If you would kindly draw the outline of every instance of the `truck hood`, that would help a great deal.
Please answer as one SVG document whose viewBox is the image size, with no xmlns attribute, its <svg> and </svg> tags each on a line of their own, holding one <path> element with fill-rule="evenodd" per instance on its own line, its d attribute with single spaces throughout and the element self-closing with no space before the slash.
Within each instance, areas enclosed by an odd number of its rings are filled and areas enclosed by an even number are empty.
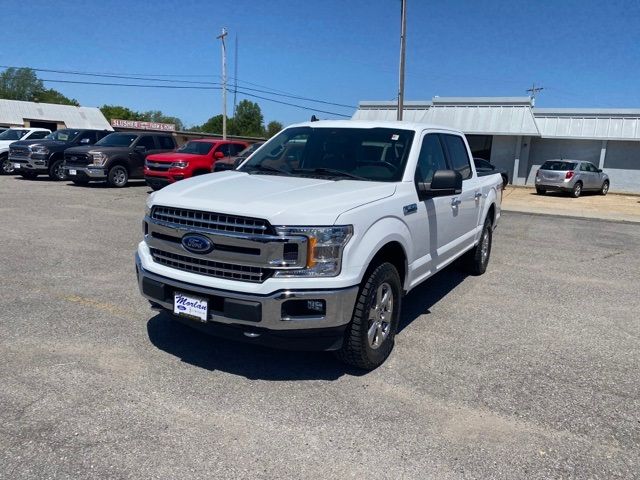
<svg viewBox="0 0 640 480">
<path fill-rule="evenodd" d="M 339 215 L 350 209 L 393 195 L 396 189 L 395 184 L 391 183 L 344 180 L 335 181 L 326 179 L 291 177 L 275 175 L 250 174 L 236 171 L 227 171 L 200 176 L 177 182 L 155 193 L 151 200 L 151 204 L 223 213 L 265 219 L 274 225 L 333 225 Z"/>
<path fill-rule="evenodd" d="M 112 155 L 118 153 L 127 153 L 132 150 L 127 147 L 113 147 L 90 145 L 80 146 L 70 148 L 65 151 L 65 154 L 70 153 L 81 154 L 91 152 L 101 152 L 107 155 Z"/>
<path fill-rule="evenodd" d="M 54 148 L 59 147 L 61 148 L 67 145 L 72 145 L 69 143 L 55 140 L 45 139 L 41 139 L 37 140 L 25 140 L 12 142 L 14 146 L 26 146 L 39 145 L 44 146 L 48 148 Z"/>
<path fill-rule="evenodd" d="M 211 159 L 206 155 L 202 155 L 185 153 L 177 152 L 168 152 L 164 153 L 161 153 L 149 155 L 147 158 L 149 160 L 159 162 L 173 162 L 179 160 L 202 160 Z"/>
</svg>

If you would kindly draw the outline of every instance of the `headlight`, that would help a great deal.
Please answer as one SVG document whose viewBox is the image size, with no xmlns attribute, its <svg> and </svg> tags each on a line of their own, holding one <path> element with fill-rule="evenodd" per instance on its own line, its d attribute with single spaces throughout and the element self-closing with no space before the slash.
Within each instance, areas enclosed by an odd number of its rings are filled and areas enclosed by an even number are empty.
<svg viewBox="0 0 640 480">
<path fill-rule="evenodd" d="M 171 167 L 178 168 L 185 168 L 188 166 L 188 162 L 184 160 L 180 160 L 178 161 L 172 162 Z"/>
<path fill-rule="evenodd" d="M 43 146 L 39 146 L 38 145 L 31 147 L 31 149 L 32 153 L 45 155 L 49 154 L 49 149 Z"/>
<path fill-rule="evenodd" d="M 344 226 L 316 227 L 276 227 L 277 234 L 286 236 L 291 235 L 306 236 L 308 240 L 307 265 L 305 269 L 289 270 L 276 270 L 273 277 L 335 277 L 341 272 L 342 254 L 345 246 L 353 234 L 353 228 L 350 224 Z"/>
<path fill-rule="evenodd" d="M 96 152 L 98 153 L 91 153 L 92 159 L 93 160 L 92 164 L 95 165 L 101 166 L 105 164 L 107 160 L 108 156 L 101 152 Z"/>
</svg>

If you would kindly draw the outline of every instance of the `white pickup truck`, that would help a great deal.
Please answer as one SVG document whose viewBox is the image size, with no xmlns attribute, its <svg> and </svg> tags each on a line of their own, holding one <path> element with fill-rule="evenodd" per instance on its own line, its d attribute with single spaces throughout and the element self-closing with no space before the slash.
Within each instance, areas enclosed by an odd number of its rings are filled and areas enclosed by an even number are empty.
<svg viewBox="0 0 640 480">
<path fill-rule="evenodd" d="M 478 177 L 463 133 L 431 125 L 400 122 L 319 121 L 289 126 L 252 154 L 237 170 L 220 172 L 181 181 L 149 196 L 143 225 L 144 237 L 136 252 L 136 269 L 140 291 L 155 309 L 168 309 L 176 319 L 210 333 L 283 348 L 333 350 L 341 360 L 367 370 L 381 365 L 393 349 L 403 295 L 461 256 L 473 274 L 483 274 L 490 258 L 493 231 L 499 219 L 503 180 L 498 172 Z"/>
</svg>

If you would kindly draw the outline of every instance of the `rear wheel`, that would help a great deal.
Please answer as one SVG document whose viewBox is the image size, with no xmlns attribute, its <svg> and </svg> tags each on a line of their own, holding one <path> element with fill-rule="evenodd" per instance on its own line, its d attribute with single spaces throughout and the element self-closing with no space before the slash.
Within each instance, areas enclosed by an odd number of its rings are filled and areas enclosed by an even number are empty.
<svg viewBox="0 0 640 480">
<path fill-rule="evenodd" d="M 110 186 L 114 187 L 121 188 L 127 185 L 128 181 L 128 171 L 124 166 L 120 165 L 115 165 L 109 170 L 107 178 L 107 182 Z"/>
<path fill-rule="evenodd" d="M 571 191 L 571 195 L 573 198 L 577 198 L 581 195 L 583 186 L 582 184 L 583 183 L 579 181 L 577 182 L 576 182 L 572 190 Z"/>
<path fill-rule="evenodd" d="M 544 195 L 546 193 L 546 189 L 541 187 L 536 187 L 536 193 L 539 195 Z"/>
<path fill-rule="evenodd" d="M 488 217 L 485 221 L 479 242 L 473 249 L 466 253 L 465 261 L 467 270 L 473 275 L 480 275 L 486 272 L 490 256 L 492 245 L 492 221 Z"/>
<path fill-rule="evenodd" d="M 401 283 L 399 275 L 395 267 L 390 263 L 385 262 L 377 266 L 364 279 L 358 295 L 351 322 L 348 326 L 342 348 L 334 353 L 343 362 L 361 369 L 372 370 L 382 364 L 388 357 L 393 349 L 395 335 L 398 325 L 401 306 Z"/>
<path fill-rule="evenodd" d="M 4 155 L 0 155 L 0 173 L 4 174 L 5 175 L 10 175 L 14 173 L 14 167 L 13 163 L 10 162 L 8 158 L 8 154 L 2 154 Z"/>
<path fill-rule="evenodd" d="M 49 168 L 48 173 L 49 176 L 52 180 L 61 181 L 65 180 L 67 178 L 64 170 L 63 163 L 64 163 L 62 159 L 58 159 L 53 161 Z"/>
<path fill-rule="evenodd" d="M 600 190 L 600 194 L 603 195 L 607 195 L 609 188 L 610 185 L 608 180 L 605 180 Z"/>
</svg>

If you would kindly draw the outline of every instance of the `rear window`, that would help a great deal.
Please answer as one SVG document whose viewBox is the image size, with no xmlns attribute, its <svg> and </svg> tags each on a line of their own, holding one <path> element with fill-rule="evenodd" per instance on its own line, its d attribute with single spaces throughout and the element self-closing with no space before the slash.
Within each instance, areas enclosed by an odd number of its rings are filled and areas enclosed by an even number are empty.
<svg viewBox="0 0 640 480">
<path fill-rule="evenodd" d="M 561 171 L 574 170 L 576 166 L 576 162 L 558 161 L 546 161 L 541 167 L 542 170 L 550 170 Z"/>
</svg>

